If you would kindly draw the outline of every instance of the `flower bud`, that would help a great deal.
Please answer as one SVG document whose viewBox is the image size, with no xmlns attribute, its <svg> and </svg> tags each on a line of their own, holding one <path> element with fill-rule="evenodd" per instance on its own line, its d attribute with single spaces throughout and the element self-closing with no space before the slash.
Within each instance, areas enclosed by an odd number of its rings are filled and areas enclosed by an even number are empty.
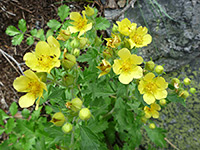
<svg viewBox="0 0 200 150">
<path fill-rule="evenodd" d="M 62 60 L 62 66 L 67 70 L 68 69 L 72 69 L 72 67 L 76 64 L 76 60 L 75 56 L 70 54 L 64 53 L 64 58 Z"/>
<path fill-rule="evenodd" d="M 51 121 L 49 122 L 51 122 L 56 126 L 62 126 L 64 124 L 65 120 L 65 116 L 62 114 L 64 113 L 58 112 L 54 114 Z"/>
<path fill-rule="evenodd" d="M 149 126 L 150 129 L 155 129 L 156 125 L 154 123 L 150 123 Z"/>
<path fill-rule="evenodd" d="M 73 127 L 71 123 L 67 123 L 62 126 L 62 131 L 67 134 L 68 133 L 72 131 Z"/>
<path fill-rule="evenodd" d="M 163 66 L 159 65 L 157 65 L 155 69 L 155 71 L 157 74 L 161 74 L 165 71 L 164 70 Z"/>
<path fill-rule="evenodd" d="M 74 82 L 74 76 L 70 74 L 66 74 L 68 75 L 65 75 L 63 79 L 66 86 L 69 86 L 73 84 Z"/>
<path fill-rule="evenodd" d="M 84 5 L 86 15 L 90 17 L 90 16 L 94 15 L 94 9 L 88 5 L 87 6 L 86 8 Z"/>
<path fill-rule="evenodd" d="M 118 26 L 115 24 L 113 24 L 112 31 L 114 33 L 118 31 Z"/>
<path fill-rule="evenodd" d="M 46 82 L 47 77 L 47 73 L 45 72 L 36 72 L 35 74 L 40 78 L 42 82 Z"/>
<path fill-rule="evenodd" d="M 144 123 L 146 123 L 148 119 L 144 116 L 142 118 L 141 116 L 141 121 Z"/>
<path fill-rule="evenodd" d="M 76 57 L 78 57 L 80 54 L 80 50 L 77 48 L 76 47 L 73 51 L 73 55 Z"/>
<path fill-rule="evenodd" d="M 80 44 L 80 49 L 83 49 L 88 42 L 88 39 L 83 37 L 81 37 L 79 38 Z"/>
<path fill-rule="evenodd" d="M 167 101 L 165 99 L 161 99 L 159 102 L 161 106 L 167 105 L 166 104 Z"/>
<path fill-rule="evenodd" d="M 91 113 L 89 109 L 87 108 L 82 108 L 79 113 L 79 116 L 81 120 L 85 121 L 89 119 L 90 119 L 91 115 Z"/>
<path fill-rule="evenodd" d="M 72 33 L 68 30 L 62 30 L 62 28 L 59 34 L 56 39 L 59 40 L 66 41 L 70 38 L 71 34 Z"/>
<path fill-rule="evenodd" d="M 80 41 L 79 40 L 75 38 L 75 39 L 72 40 L 70 44 L 71 47 L 74 48 L 79 48 L 80 44 Z"/>
<path fill-rule="evenodd" d="M 70 108 L 71 108 L 72 111 L 77 112 L 82 108 L 82 106 L 83 102 L 78 98 L 73 98 L 75 99 L 72 99 Z"/>
<path fill-rule="evenodd" d="M 196 89 L 194 88 L 190 88 L 190 93 L 195 94 L 196 93 Z"/>
<path fill-rule="evenodd" d="M 154 62 L 152 61 L 148 61 L 145 65 L 145 69 L 147 69 L 149 71 L 153 71 L 155 66 Z"/>
<path fill-rule="evenodd" d="M 185 99 L 189 96 L 189 95 L 188 91 L 184 90 L 180 93 L 180 95 L 179 96 Z"/>
<path fill-rule="evenodd" d="M 189 78 L 185 78 L 184 80 L 184 84 L 187 85 L 189 85 L 191 81 Z"/>
</svg>

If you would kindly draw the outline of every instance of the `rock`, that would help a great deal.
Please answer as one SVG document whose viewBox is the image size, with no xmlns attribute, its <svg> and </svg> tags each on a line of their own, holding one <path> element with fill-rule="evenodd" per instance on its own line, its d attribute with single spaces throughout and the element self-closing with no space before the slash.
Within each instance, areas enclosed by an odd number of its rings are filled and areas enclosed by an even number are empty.
<svg viewBox="0 0 200 150">
<path fill-rule="evenodd" d="M 118 4 L 120 8 L 123 8 L 125 6 L 126 2 L 126 0 L 120 0 L 116 3 Z"/>
<path fill-rule="evenodd" d="M 115 0 L 108 0 L 108 8 L 115 9 L 113 8 L 117 8 L 117 4 L 116 4 Z"/>
</svg>

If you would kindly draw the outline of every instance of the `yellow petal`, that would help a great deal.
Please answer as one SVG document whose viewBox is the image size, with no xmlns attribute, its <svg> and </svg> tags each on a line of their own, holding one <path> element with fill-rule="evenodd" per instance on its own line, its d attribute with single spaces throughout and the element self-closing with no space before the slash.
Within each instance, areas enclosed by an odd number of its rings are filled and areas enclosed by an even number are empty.
<svg viewBox="0 0 200 150">
<path fill-rule="evenodd" d="M 79 21 L 77 20 L 82 19 L 82 15 L 81 17 L 80 13 L 76 12 L 71 12 L 70 15 L 70 19 L 75 21 Z"/>
<path fill-rule="evenodd" d="M 138 27 L 136 32 L 138 32 L 136 33 L 140 35 L 141 36 L 145 36 L 143 35 L 147 34 L 148 30 L 146 27 L 139 26 L 141 27 Z"/>
<path fill-rule="evenodd" d="M 156 80 L 156 84 L 159 88 L 164 89 L 166 89 L 168 86 L 168 84 L 163 77 L 157 77 Z"/>
<path fill-rule="evenodd" d="M 158 90 L 160 89 L 156 90 L 154 94 L 155 98 L 159 100 L 167 97 L 167 91 L 165 90 Z"/>
<path fill-rule="evenodd" d="M 14 88 L 19 92 L 27 92 L 30 90 L 28 89 L 29 85 L 28 85 L 30 81 L 30 79 L 28 79 L 28 78 L 24 76 L 19 76 L 21 77 L 18 77 L 14 80 L 13 85 Z"/>
<path fill-rule="evenodd" d="M 136 46 L 135 42 L 130 38 L 128 41 L 130 45 L 131 49 Z"/>
<path fill-rule="evenodd" d="M 25 76 L 31 79 L 35 80 L 39 80 L 38 76 L 32 71 L 30 70 L 26 70 L 24 73 Z"/>
<path fill-rule="evenodd" d="M 142 80 L 139 82 L 138 89 L 140 93 L 140 94 L 144 94 L 146 92 L 144 90 L 145 84 L 143 80 Z"/>
<path fill-rule="evenodd" d="M 128 59 L 131 55 L 130 51 L 126 48 L 124 48 L 118 51 L 118 53 L 119 57 L 124 60 Z"/>
<path fill-rule="evenodd" d="M 31 93 L 27 93 L 27 94 L 21 97 L 20 96 L 19 103 L 20 107 L 22 108 L 26 108 L 32 106 L 34 104 L 36 97 Z"/>
<path fill-rule="evenodd" d="M 36 46 L 35 53 L 36 57 L 40 56 L 45 54 L 46 55 L 50 53 L 51 52 L 51 48 L 50 48 L 49 44 L 45 43 L 47 42 L 41 41 L 39 42 L 38 42 Z"/>
<path fill-rule="evenodd" d="M 23 58 L 23 59 L 28 67 L 29 67 L 34 70 L 36 69 L 34 68 L 38 65 L 38 61 L 36 57 L 35 53 L 31 53 L 29 52 L 25 54 Z"/>
<path fill-rule="evenodd" d="M 118 75 L 119 74 L 121 73 L 121 66 L 122 68 L 120 61 L 121 60 L 116 59 L 115 61 L 114 59 L 113 69 L 114 73 Z"/>
<path fill-rule="evenodd" d="M 141 78 L 143 75 L 143 71 L 141 67 L 139 66 L 137 66 L 133 68 L 130 73 L 132 75 L 129 75 L 133 77 L 131 78 L 137 79 Z"/>
<path fill-rule="evenodd" d="M 155 102 L 155 98 L 154 95 L 147 93 L 146 92 L 143 96 L 144 101 L 149 105 Z"/>
<path fill-rule="evenodd" d="M 59 47 L 60 49 L 60 44 L 59 43 L 53 36 L 49 36 L 47 39 L 47 41 L 51 48 L 52 47 L 58 48 Z"/>
<path fill-rule="evenodd" d="M 145 117 L 147 118 L 151 118 L 151 113 L 147 112 L 145 112 Z"/>
<path fill-rule="evenodd" d="M 155 103 L 153 103 L 152 105 L 151 103 L 151 108 L 152 110 L 156 110 L 160 111 L 161 109 L 160 105 L 159 105 Z"/>
<path fill-rule="evenodd" d="M 92 23 L 88 23 L 90 24 L 87 24 L 85 29 L 83 30 L 87 31 L 91 29 L 92 27 Z"/>
<path fill-rule="evenodd" d="M 150 72 L 151 73 L 146 74 L 143 79 L 143 80 L 148 81 L 152 81 L 152 79 L 156 76 L 154 74 Z"/>
<path fill-rule="evenodd" d="M 152 113 L 152 117 L 155 118 L 159 118 L 159 113 L 157 111 L 153 111 Z"/>
<path fill-rule="evenodd" d="M 138 56 L 134 54 L 132 54 L 131 57 L 131 62 L 133 62 L 135 64 L 141 64 L 143 62 L 143 58 L 140 56 Z"/>
<path fill-rule="evenodd" d="M 129 84 L 133 79 L 133 78 L 132 74 L 124 72 L 122 72 L 119 77 L 119 81 L 124 84 Z"/>
<path fill-rule="evenodd" d="M 70 26 L 68 27 L 71 33 L 75 33 L 79 31 L 76 27 L 72 26 Z"/>
<path fill-rule="evenodd" d="M 151 35 L 147 34 L 143 36 L 143 43 L 141 43 L 145 46 L 146 46 L 152 42 L 152 38 Z"/>
</svg>

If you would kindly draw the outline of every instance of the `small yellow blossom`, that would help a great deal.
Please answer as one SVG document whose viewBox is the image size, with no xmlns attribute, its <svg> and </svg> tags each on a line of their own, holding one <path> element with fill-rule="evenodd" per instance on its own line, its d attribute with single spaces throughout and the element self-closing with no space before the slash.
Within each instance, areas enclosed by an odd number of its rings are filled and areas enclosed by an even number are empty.
<svg viewBox="0 0 200 150">
<path fill-rule="evenodd" d="M 145 117 L 147 118 L 151 118 L 151 117 L 155 118 L 159 118 L 159 112 L 157 112 L 161 110 L 161 108 L 158 104 L 154 103 L 150 105 L 150 108 L 147 106 L 144 107 Z"/>
<path fill-rule="evenodd" d="M 41 81 L 33 71 L 29 70 L 25 71 L 24 74 L 26 76 L 22 76 L 18 77 L 14 80 L 13 87 L 19 92 L 27 92 L 27 94 L 19 98 L 19 104 L 21 108 L 26 108 L 32 106 L 37 98 L 38 98 L 37 102 L 36 103 L 36 110 L 38 109 L 40 98 L 41 98 L 43 94 L 43 90 L 46 90 L 47 92 L 46 84 Z"/>
<path fill-rule="evenodd" d="M 85 11 L 82 11 L 83 17 L 79 14 L 81 13 L 75 12 L 70 13 L 70 19 L 74 21 L 75 22 L 71 22 L 71 24 L 74 26 L 69 26 L 69 29 L 71 33 L 74 33 L 79 32 L 78 38 L 79 37 L 84 34 L 84 33 L 92 28 L 92 23 L 87 24 L 88 20 L 87 20 L 85 15 Z"/>
<path fill-rule="evenodd" d="M 148 30 L 146 27 L 143 27 L 141 26 L 139 27 L 130 34 L 130 37 L 129 41 L 131 48 L 135 47 L 138 48 L 146 46 L 152 42 L 152 38 L 150 34 L 147 34 Z"/>
<path fill-rule="evenodd" d="M 119 36 L 112 33 L 111 34 L 111 38 L 105 38 L 105 39 L 107 42 L 107 44 L 106 44 L 108 47 L 115 48 L 119 46 L 121 42 L 121 40 Z"/>
<path fill-rule="evenodd" d="M 84 6 L 86 14 L 86 15 L 90 17 L 90 16 L 94 15 L 94 9 L 88 5 L 87 6 L 87 7 Z"/>
<path fill-rule="evenodd" d="M 131 23 L 131 21 L 126 18 L 121 21 L 122 22 L 118 21 L 116 22 L 118 25 L 118 31 L 122 34 L 126 36 L 128 36 L 133 32 L 136 30 L 137 24 L 135 23 Z"/>
<path fill-rule="evenodd" d="M 33 70 L 39 72 L 46 72 L 50 73 L 51 69 L 55 67 L 59 67 L 60 66 L 60 62 L 59 58 L 61 53 L 60 49 L 60 45 L 58 41 L 52 36 L 49 36 L 47 40 L 47 42 L 43 41 L 38 42 L 36 46 L 35 52 L 29 52 L 25 54 L 23 58 L 27 66 L 31 68 Z"/>
<path fill-rule="evenodd" d="M 102 71 L 98 77 L 99 78 L 104 75 L 109 73 L 111 69 L 111 64 L 107 61 L 104 59 L 103 58 L 102 63 L 99 64 L 101 65 L 96 67 Z"/>
<path fill-rule="evenodd" d="M 141 67 L 136 65 L 140 65 L 143 61 L 143 58 L 140 56 L 134 55 L 136 54 L 131 54 L 129 50 L 126 48 L 124 48 L 120 50 L 119 49 L 118 54 L 121 59 L 115 59 L 114 62 L 113 69 L 114 73 L 118 75 L 120 74 L 119 79 L 120 82 L 124 84 L 128 84 L 134 79 L 138 79 L 142 77 L 143 75 L 143 71 Z"/>
<path fill-rule="evenodd" d="M 168 84 L 163 77 L 158 77 L 154 78 L 155 76 L 154 74 L 150 72 L 151 73 L 146 74 L 143 78 L 139 83 L 138 89 L 141 94 L 145 94 L 143 96 L 144 101 L 148 104 L 150 105 L 150 104 L 154 103 L 157 98 L 159 100 L 167 97 L 167 93 L 166 89 L 168 86 Z"/>
</svg>

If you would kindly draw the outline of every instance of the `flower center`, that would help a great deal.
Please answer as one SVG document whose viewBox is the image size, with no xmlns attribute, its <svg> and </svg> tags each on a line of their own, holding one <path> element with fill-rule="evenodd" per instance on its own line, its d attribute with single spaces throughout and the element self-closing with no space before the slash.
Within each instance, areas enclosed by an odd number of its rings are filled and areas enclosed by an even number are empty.
<svg viewBox="0 0 200 150">
<path fill-rule="evenodd" d="M 76 29 L 80 29 L 78 30 L 82 29 L 86 26 L 87 22 L 88 21 L 84 19 L 80 19 L 77 23 L 76 27 L 78 28 Z"/>
<path fill-rule="evenodd" d="M 143 42 L 142 36 L 137 34 L 135 34 L 132 38 L 135 43 L 141 45 Z"/>
<path fill-rule="evenodd" d="M 125 72 L 129 72 L 131 68 L 132 65 L 131 64 L 129 60 L 130 59 L 126 60 L 126 63 L 125 61 L 122 67 L 122 71 Z"/>
<path fill-rule="evenodd" d="M 56 57 L 55 53 L 54 55 L 49 55 L 51 56 L 46 55 L 42 55 L 38 58 L 38 62 L 40 65 L 41 66 L 44 68 L 49 68 L 49 65 L 50 67 L 52 63 L 54 58 Z"/>
<path fill-rule="evenodd" d="M 148 93 L 152 93 L 153 94 L 156 88 L 156 84 L 152 82 L 148 82 L 150 83 L 147 83 L 145 87 L 145 91 Z"/>
<path fill-rule="evenodd" d="M 30 91 L 28 91 L 37 97 L 39 96 L 39 92 L 40 93 L 42 88 L 40 83 L 37 81 L 32 81 L 28 83 Z"/>
</svg>

